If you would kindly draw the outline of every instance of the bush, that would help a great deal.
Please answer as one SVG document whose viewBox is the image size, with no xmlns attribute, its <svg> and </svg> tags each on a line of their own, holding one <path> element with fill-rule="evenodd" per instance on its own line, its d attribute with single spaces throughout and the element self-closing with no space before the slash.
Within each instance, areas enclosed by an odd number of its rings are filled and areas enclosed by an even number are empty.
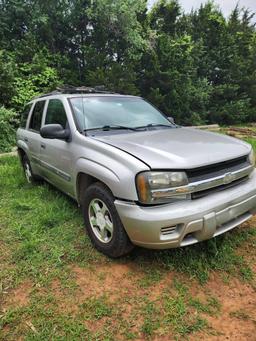
<svg viewBox="0 0 256 341">
<path fill-rule="evenodd" d="M 17 114 L 12 110 L 7 109 L 3 107 L 0 107 L 0 152 L 7 152 L 11 151 L 11 149 L 15 144 L 15 126 L 16 128 L 18 122 L 17 118 Z"/>
</svg>

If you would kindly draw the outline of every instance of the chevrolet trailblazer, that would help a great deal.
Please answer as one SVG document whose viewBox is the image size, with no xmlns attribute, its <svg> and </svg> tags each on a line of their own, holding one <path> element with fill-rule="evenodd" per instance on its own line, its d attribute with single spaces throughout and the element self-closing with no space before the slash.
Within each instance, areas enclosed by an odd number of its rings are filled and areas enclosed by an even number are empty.
<svg viewBox="0 0 256 341">
<path fill-rule="evenodd" d="M 223 234 L 249 219 L 256 211 L 256 177 L 254 153 L 250 145 L 242 141 L 223 135 L 179 126 L 146 101 L 139 97 L 111 93 L 95 88 L 80 87 L 82 88 L 64 88 L 37 98 L 28 103 L 22 116 L 21 125 L 17 132 L 17 146 L 27 181 L 32 183 L 38 179 L 44 179 L 75 199 L 81 207 L 87 232 L 93 244 L 98 250 L 111 257 L 118 257 L 128 253 L 136 245 L 148 248 L 165 249 L 190 245 Z"/>
</svg>

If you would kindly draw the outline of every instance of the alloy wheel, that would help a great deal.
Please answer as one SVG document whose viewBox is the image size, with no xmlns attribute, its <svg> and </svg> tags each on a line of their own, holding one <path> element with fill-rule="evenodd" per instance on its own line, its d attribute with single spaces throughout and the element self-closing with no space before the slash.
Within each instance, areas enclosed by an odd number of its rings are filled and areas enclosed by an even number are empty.
<svg viewBox="0 0 256 341">
<path fill-rule="evenodd" d="M 103 243 L 108 243 L 112 240 L 113 234 L 113 222 L 111 214 L 108 208 L 104 202 L 102 200 L 98 199 L 94 199 L 90 202 L 89 206 L 88 211 L 91 228 L 94 234 L 97 238 L 97 239 Z"/>
</svg>

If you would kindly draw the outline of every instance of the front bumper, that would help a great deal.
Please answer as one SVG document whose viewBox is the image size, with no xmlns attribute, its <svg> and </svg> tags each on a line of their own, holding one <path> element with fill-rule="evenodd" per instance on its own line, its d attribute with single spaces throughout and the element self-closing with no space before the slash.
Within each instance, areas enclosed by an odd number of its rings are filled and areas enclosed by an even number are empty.
<svg viewBox="0 0 256 341">
<path fill-rule="evenodd" d="M 254 214 L 256 214 L 256 170 L 254 170 L 247 181 L 236 186 L 218 193 L 212 194 L 199 199 L 188 201 L 183 201 L 175 203 L 157 206 L 145 207 L 119 200 L 115 200 L 115 205 L 123 224 L 130 239 L 134 244 L 153 249 L 164 249 L 190 245 L 217 236 L 230 230 L 247 220 Z"/>
</svg>

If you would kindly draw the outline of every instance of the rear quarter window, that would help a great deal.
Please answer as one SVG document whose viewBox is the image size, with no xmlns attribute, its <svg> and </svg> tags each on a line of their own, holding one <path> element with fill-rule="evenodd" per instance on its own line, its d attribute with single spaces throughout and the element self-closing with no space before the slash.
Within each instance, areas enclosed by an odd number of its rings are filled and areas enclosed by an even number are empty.
<svg viewBox="0 0 256 341">
<path fill-rule="evenodd" d="M 30 120 L 29 129 L 34 131 L 39 132 L 39 131 L 41 127 L 42 118 L 45 104 L 45 101 L 39 101 L 37 102 L 36 102 L 34 107 L 33 110 Z"/>
<path fill-rule="evenodd" d="M 29 114 L 32 106 L 32 103 L 28 104 L 24 107 L 24 109 L 20 115 L 20 128 L 24 128 L 25 130 L 26 126 L 26 125 L 28 117 Z"/>
</svg>

